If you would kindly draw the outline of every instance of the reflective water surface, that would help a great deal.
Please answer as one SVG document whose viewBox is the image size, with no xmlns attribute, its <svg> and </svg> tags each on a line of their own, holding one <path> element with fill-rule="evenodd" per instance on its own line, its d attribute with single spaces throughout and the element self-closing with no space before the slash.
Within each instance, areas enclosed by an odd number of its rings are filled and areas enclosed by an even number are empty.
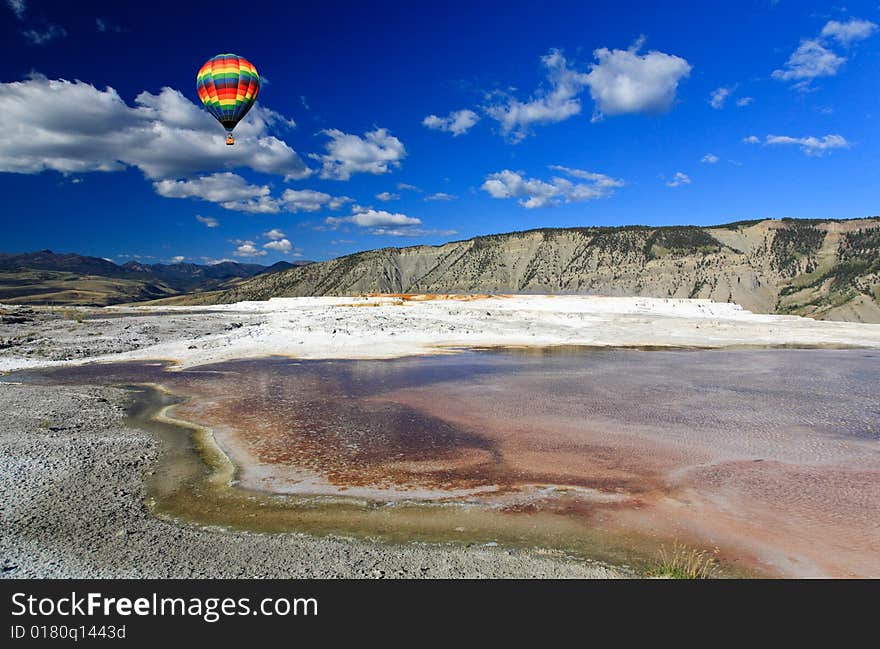
<svg viewBox="0 0 880 649">
<path fill-rule="evenodd" d="M 532 545 L 638 564 L 673 540 L 717 550 L 729 572 L 794 576 L 880 576 L 880 353 L 869 350 L 648 351 L 551 348 L 524 350 L 468 351 L 451 355 L 360 361 L 247 360 L 169 372 L 163 363 L 90 365 L 22 373 L 9 378 L 48 382 L 160 385 L 175 397 L 154 389 L 137 388 L 131 416 L 166 439 L 166 455 L 150 481 L 154 511 L 207 524 L 255 529 L 367 535 L 397 540 L 419 539 Z M 153 416 L 158 412 L 205 428 L 186 429 Z"/>
</svg>

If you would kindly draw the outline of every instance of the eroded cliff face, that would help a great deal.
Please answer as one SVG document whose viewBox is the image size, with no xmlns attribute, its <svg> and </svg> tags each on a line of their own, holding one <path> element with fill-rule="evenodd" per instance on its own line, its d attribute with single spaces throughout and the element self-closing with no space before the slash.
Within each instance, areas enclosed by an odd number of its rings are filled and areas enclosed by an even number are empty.
<svg viewBox="0 0 880 649">
<path fill-rule="evenodd" d="M 266 276 L 258 276 L 210 299 L 222 303 L 286 296 L 344 295 L 366 293 L 560 293 L 699 298 L 734 302 L 754 312 L 798 314 L 822 319 L 880 322 L 880 218 L 841 221 L 768 220 L 705 228 L 691 226 L 548 229 L 487 236 L 436 246 L 389 248 L 359 253 Z"/>
</svg>

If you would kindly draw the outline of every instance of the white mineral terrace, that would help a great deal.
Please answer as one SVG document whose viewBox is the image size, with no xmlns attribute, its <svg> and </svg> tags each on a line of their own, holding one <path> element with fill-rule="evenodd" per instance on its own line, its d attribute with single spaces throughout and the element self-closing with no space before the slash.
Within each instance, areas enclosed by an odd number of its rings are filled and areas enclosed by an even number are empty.
<svg viewBox="0 0 880 649">
<path fill-rule="evenodd" d="M 455 347 L 574 345 L 601 346 L 684 346 L 721 347 L 751 345 L 834 345 L 880 347 L 880 325 L 816 320 L 794 316 L 754 314 L 734 304 L 698 300 L 625 297 L 521 295 L 517 296 L 413 296 L 274 298 L 270 300 L 204 307 L 113 307 L 89 310 L 89 318 L 100 321 L 104 337 L 124 336 L 125 317 L 109 317 L 101 322 L 101 315 L 115 316 L 128 315 L 139 320 L 161 322 L 161 331 L 152 342 L 127 351 L 95 354 L 68 360 L 47 360 L 9 356 L 0 359 L 0 371 L 75 362 L 168 359 L 184 367 L 227 360 L 275 355 L 303 358 L 387 358 L 436 352 Z M 216 319 L 216 325 L 194 339 L 187 330 L 194 318 Z"/>
</svg>

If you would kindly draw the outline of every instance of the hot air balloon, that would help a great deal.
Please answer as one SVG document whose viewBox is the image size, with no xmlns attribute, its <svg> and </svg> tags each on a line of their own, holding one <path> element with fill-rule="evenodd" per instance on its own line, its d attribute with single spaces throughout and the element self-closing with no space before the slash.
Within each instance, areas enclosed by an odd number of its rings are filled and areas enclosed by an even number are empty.
<svg viewBox="0 0 880 649">
<path fill-rule="evenodd" d="M 226 145 L 234 145 L 232 132 L 239 121 L 243 119 L 255 102 L 261 86 L 260 78 L 254 65 L 242 57 L 235 54 L 228 53 L 214 56 L 201 67 L 197 75 L 197 91 L 200 99 L 209 112 L 220 122 L 227 131 Z"/>
</svg>

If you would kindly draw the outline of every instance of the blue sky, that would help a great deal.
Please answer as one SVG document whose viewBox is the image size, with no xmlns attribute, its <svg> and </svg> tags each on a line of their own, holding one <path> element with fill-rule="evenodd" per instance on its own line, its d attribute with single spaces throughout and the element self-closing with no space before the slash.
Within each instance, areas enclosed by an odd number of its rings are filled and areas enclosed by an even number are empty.
<svg viewBox="0 0 880 649">
<path fill-rule="evenodd" d="M 846 218 L 879 214 L 880 0 L 836 4 L 798 0 L 745 0 L 741 2 L 339 3 L 116 3 L 1 0 L 0 45 L 5 63 L 0 81 L 0 190 L 3 194 L 1 251 L 14 252 L 46 248 L 112 258 L 150 261 L 231 259 L 268 264 L 281 259 L 324 259 L 364 249 L 441 242 L 482 234 L 542 227 L 635 224 L 712 224 L 763 217 Z M 223 145 L 223 129 L 200 107 L 194 74 L 207 58 L 223 51 L 247 56 L 266 80 L 256 107 L 236 131 L 236 147 Z"/>
</svg>

